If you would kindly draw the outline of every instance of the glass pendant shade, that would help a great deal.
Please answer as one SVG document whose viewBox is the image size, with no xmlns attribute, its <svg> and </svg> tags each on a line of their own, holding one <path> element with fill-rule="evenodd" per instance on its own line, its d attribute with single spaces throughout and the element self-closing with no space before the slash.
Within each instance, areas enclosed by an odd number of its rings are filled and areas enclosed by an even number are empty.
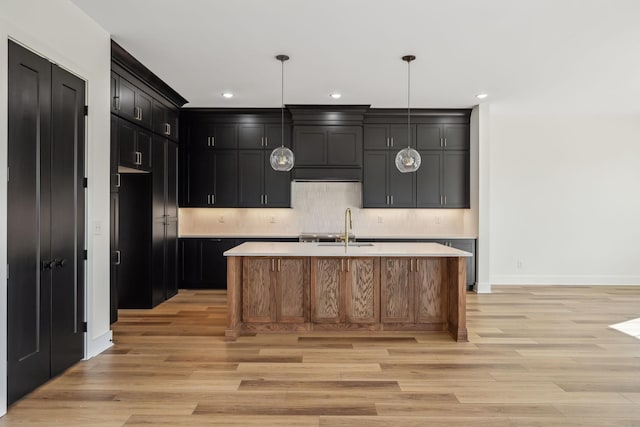
<svg viewBox="0 0 640 427">
<path fill-rule="evenodd" d="M 270 163 L 272 168 L 277 171 L 289 171 L 293 168 L 295 161 L 294 153 L 287 147 L 282 146 L 274 149 L 270 156 Z"/>
<path fill-rule="evenodd" d="M 398 170 L 402 173 L 406 173 L 413 172 L 417 171 L 420 166 L 421 162 L 421 157 L 418 151 L 412 148 L 408 147 L 399 151 L 396 156 L 395 160 L 395 164 Z"/>
</svg>

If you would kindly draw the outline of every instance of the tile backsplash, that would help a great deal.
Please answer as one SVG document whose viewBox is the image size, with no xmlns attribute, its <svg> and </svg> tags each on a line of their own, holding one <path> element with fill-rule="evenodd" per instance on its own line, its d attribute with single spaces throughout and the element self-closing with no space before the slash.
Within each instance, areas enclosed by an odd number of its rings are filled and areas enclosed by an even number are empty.
<svg viewBox="0 0 640 427">
<path fill-rule="evenodd" d="M 471 209 L 361 209 L 361 183 L 347 182 L 292 182 L 291 201 L 292 209 L 196 208 L 181 208 L 179 214 L 179 228 L 181 236 L 296 236 L 302 232 L 336 232 L 344 229 L 344 213 L 346 208 L 351 208 L 353 219 L 353 231 L 356 236 L 389 237 L 405 236 L 410 237 L 423 236 L 472 237 L 477 234 L 476 222 Z"/>
</svg>

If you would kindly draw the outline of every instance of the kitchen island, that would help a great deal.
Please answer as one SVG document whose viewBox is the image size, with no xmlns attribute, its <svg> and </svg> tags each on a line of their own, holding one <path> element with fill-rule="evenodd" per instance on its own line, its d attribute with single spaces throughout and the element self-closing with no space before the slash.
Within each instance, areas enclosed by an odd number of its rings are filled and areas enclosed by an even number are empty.
<svg viewBox="0 0 640 427">
<path fill-rule="evenodd" d="M 466 259 L 471 253 L 435 243 L 350 243 L 347 250 L 341 243 L 253 242 L 247 242 L 225 252 L 227 259 L 227 340 L 234 340 L 240 335 L 261 332 L 281 332 L 303 333 L 307 331 L 448 331 L 456 341 L 467 341 L 466 318 Z"/>
</svg>

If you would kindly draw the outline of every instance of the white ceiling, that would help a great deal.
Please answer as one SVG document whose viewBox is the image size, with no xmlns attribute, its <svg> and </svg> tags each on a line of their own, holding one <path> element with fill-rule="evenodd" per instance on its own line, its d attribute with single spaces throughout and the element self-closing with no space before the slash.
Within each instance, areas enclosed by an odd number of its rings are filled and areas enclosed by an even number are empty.
<svg viewBox="0 0 640 427">
<path fill-rule="evenodd" d="M 278 107 L 280 103 L 280 63 L 273 56 L 287 53 L 292 59 L 285 63 L 285 104 L 370 104 L 374 107 L 406 108 L 407 102 L 407 68 L 400 56 L 413 53 L 418 59 L 412 63 L 412 106 L 426 108 L 469 107 L 479 102 L 474 96 L 485 91 L 490 95 L 485 101 L 497 106 L 534 105 L 550 110 L 640 113 L 640 0 L 208 0 L 71 0 L 107 30 L 116 41 L 188 100 L 191 107 Z M 328 96 L 334 90 L 344 94 L 338 102 Z M 232 91 L 236 96 L 229 100 L 220 97 L 223 91 Z"/>
</svg>

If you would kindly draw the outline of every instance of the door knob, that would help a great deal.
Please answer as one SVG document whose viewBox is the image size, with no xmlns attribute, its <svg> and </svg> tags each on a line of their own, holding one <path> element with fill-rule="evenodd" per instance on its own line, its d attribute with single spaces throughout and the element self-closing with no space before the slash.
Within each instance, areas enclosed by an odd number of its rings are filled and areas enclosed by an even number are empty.
<svg viewBox="0 0 640 427">
<path fill-rule="evenodd" d="M 66 266 L 67 260 L 65 259 L 56 259 L 55 261 L 54 259 L 55 267 L 63 267 L 65 264 Z"/>
<path fill-rule="evenodd" d="M 41 270 L 44 271 L 53 269 L 55 265 L 55 261 L 51 260 L 45 260 L 41 261 Z"/>
</svg>

